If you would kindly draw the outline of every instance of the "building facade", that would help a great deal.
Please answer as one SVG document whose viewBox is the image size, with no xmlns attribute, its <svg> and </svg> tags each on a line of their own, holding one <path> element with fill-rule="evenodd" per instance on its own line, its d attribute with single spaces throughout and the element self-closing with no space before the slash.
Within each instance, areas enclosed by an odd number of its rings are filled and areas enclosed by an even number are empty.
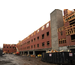
<svg viewBox="0 0 75 75">
<path fill-rule="evenodd" d="M 8 53 L 15 53 L 16 51 L 16 44 L 3 44 L 3 52 Z"/>
<path fill-rule="evenodd" d="M 75 47 L 75 8 L 73 11 L 67 10 L 69 9 L 64 9 L 64 16 L 62 15 L 62 11 L 58 9 L 56 9 L 51 13 L 50 14 L 50 21 L 45 24 L 34 32 L 24 39 L 18 43 L 17 42 L 16 46 L 20 52 L 22 54 L 26 54 L 24 53 L 31 54 L 29 53 L 35 54 L 39 53 L 53 49 L 54 51 L 54 49 L 59 51 L 62 50 L 66 50 L 64 51 L 69 50 L 70 50 L 74 51 Z"/>
<path fill-rule="evenodd" d="M 73 11 L 67 10 L 69 9 L 64 9 L 64 14 L 63 18 L 64 24 L 61 28 L 58 29 L 58 33 L 59 47 L 60 51 L 62 49 L 66 50 L 67 49 L 74 50 L 75 48 L 75 8 Z"/>
<path fill-rule="evenodd" d="M 50 21 L 48 22 L 44 25 L 31 34 L 26 38 L 24 39 L 16 45 L 16 46 L 21 53 L 22 51 L 22 54 L 28 51 L 31 52 L 33 52 L 35 54 L 34 50 L 35 51 L 38 52 L 36 51 L 41 51 L 39 52 L 49 50 L 51 49 L 51 32 L 50 25 Z"/>
</svg>

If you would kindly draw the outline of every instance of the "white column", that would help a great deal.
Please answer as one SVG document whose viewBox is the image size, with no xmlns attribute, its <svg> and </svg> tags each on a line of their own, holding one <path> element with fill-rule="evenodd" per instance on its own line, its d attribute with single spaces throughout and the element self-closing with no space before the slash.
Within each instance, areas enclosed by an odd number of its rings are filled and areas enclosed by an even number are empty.
<svg viewBox="0 0 75 75">
<path fill-rule="evenodd" d="M 33 51 L 33 55 L 35 55 L 35 51 Z"/>
<path fill-rule="evenodd" d="M 21 54 L 22 56 L 22 51 Z"/>
<path fill-rule="evenodd" d="M 29 52 L 28 50 L 28 54 L 29 56 Z"/>
<path fill-rule="evenodd" d="M 23 54 L 24 56 L 24 52 L 23 50 Z"/>
</svg>

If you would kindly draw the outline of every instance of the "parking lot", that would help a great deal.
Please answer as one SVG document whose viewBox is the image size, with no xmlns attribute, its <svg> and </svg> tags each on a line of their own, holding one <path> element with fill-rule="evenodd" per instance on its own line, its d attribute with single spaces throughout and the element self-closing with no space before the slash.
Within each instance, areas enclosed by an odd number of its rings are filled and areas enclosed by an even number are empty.
<svg viewBox="0 0 75 75">
<path fill-rule="evenodd" d="M 0 55 L 0 65 L 56 65 L 56 64 L 44 62 L 41 61 L 41 58 L 36 58 L 25 56 L 20 56 L 12 54 L 6 54 L 1 57 Z"/>
</svg>

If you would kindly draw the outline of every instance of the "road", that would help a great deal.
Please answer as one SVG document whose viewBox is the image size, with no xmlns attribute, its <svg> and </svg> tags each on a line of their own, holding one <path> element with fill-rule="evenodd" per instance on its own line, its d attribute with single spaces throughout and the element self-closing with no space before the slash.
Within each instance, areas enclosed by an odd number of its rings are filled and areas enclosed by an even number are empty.
<svg viewBox="0 0 75 75">
<path fill-rule="evenodd" d="M 25 56 L 19 56 L 12 54 L 6 54 L 1 57 L 0 58 L 0 65 L 55 65 L 55 64 L 44 62 L 41 61 L 41 58 L 36 58 Z"/>
</svg>

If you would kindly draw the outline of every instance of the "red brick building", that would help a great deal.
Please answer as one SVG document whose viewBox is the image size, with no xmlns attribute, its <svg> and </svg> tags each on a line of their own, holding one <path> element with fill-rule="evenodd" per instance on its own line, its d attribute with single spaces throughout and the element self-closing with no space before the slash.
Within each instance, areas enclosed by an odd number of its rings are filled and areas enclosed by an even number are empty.
<svg viewBox="0 0 75 75">
<path fill-rule="evenodd" d="M 27 37 L 18 43 L 17 42 L 16 46 L 22 55 L 23 54 L 28 53 L 28 54 L 32 53 L 33 54 L 40 53 L 44 51 L 49 51 L 47 50 L 55 49 L 59 51 L 62 50 L 69 50 L 67 49 L 74 51 L 75 47 L 75 8 L 73 11 L 67 10 L 69 9 L 64 9 L 64 16 L 62 15 L 62 11 L 57 9 L 55 9 L 50 15 L 51 20 L 38 29 Z M 8 46 L 3 45 L 4 52 L 5 50 L 8 51 L 10 47 L 9 45 L 9 48 L 5 48 Z M 9 50 L 12 52 L 15 50 Z"/>
<path fill-rule="evenodd" d="M 50 25 L 50 21 L 48 22 L 44 25 L 31 34 L 26 38 L 24 39 L 16 45 L 16 46 L 20 52 L 31 51 L 29 52 L 34 51 L 42 51 L 40 50 L 44 51 L 48 49 L 49 51 L 51 48 L 51 36 Z"/>
<path fill-rule="evenodd" d="M 16 44 L 3 44 L 3 52 L 9 53 L 13 53 L 16 52 Z"/>
<path fill-rule="evenodd" d="M 63 47 L 64 46 L 69 47 L 67 48 L 72 50 L 75 49 L 75 8 L 74 11 L 71 11 L 67 9 L 64 9 L 64 18 L 63 16 L 64 23 L 63 27 L 59 28 L 58 30 L 58 34 L 59 40 L 58 38 L 59 42 L 59 47 Z"/>
</svg>

